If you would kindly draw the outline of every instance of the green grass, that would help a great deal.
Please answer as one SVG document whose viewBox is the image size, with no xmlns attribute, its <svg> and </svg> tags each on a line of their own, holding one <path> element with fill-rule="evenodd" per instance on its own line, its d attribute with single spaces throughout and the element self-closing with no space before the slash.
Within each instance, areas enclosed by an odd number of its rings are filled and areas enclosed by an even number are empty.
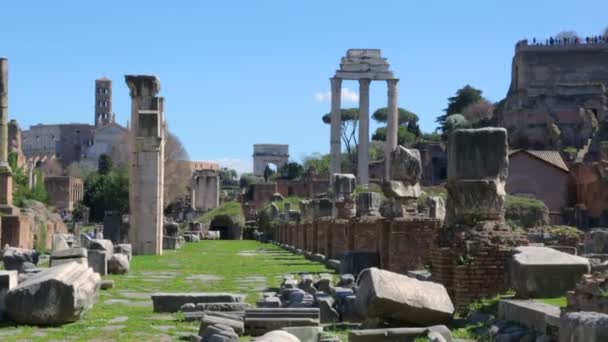
<svg viewBox="0 0 608 342">
<path fill-rule="evenodd" d="M 561 307 L 566 307 L 567 305 L 567 301 L 565 296 L 561 296 L 563 297 L 550 298 L 534 299 L 537 301 L 556 306 Z"/>
<path fill-rule="evenodd" d="M 242 208 L 239 202 L 231 201 L 229 202 L 224 202 L 221 206 L 210 211 L 197 218 L 196 217 L 196 221 L 207 224 L 211 223 L 214 218 L 218 216 L 227 216 L 231 217 L 233 222 L 237 223 L 244 224 L 244 217 L 242 212 Z"/>
<path fill-rule="evenodd" d="M 279 286 L 282 276 L 287 273 L 310 272 L 314 273 L 323 272 L 334 273 L 319 263 L 308 261 L 302 256 L 294 255 L 270 244 L 263 244 L 253 241 L 203 241 L 196 243 L 188 243 L 179 251 L 165 251 L 163 256 L 134 256 L 131 265 L 131 272 L 127 275 L 112 275 L 103 278 L 114 280 L 115 286 L 112 290 L 101 291 L 100 296 L 93 308 L 79 321 L 58 327 L 44 328 L 25 326 L 14 327 L 9 324 L 0 326 L 0 341 L 47 341 L 51 340 L 68 341 L 173 341 L 198 331 L 199 324 L 180 321 L 178 315 L 154 314 L 146 294 L 156 292 L 171 292 L 214 291 L 242 293 L 247 294 L 247 302 L 254 303 L 259 299 L 262 284 L 270 288 Z M 219 279 L 203 281 L 199 279 L 191 280 L 186 278 L 196 275 L 213 275 Z M 245 283 L 240 279 L 257 276 L 266 284 Z M 110 323 L 109 320 L 123 316 L 129 317 L 126 322 Z M 124 325 L 123 329 L 111 331 L 103 329 L 115 325 Z M 112 299 L 130 300 L 127 304 L 105 302 Z M 131 298 L 126 292 L 136 292 L 144 298 Z M 249 337 L 244 337 L 242 341 L 247 341 Z"/>
</svg>

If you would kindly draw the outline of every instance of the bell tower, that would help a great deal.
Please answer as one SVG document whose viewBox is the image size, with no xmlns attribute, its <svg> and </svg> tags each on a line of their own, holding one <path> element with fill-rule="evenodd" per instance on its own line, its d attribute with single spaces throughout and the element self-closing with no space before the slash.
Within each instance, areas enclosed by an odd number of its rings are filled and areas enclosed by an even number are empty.
<svg viewBox="0 0 608 342">
<path fill-rule="evenodd" d="M 95 118 L 94 125 L 97 127 L 104 126 L 113 122 L 112 101 L 112 81 L 109 79 L 104 77 L 99 79 L 95 80 Z"/>
</svg>

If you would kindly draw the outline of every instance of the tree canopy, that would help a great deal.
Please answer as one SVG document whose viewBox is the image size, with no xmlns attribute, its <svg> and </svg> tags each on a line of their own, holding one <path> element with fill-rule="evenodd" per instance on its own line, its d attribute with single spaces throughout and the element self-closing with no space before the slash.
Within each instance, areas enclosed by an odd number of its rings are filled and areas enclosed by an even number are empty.
<svg viewBox="0 0 608 342">
<path fill-rule="evenodd" d="M 105 154 L 101 154 L 98 160 L 98 167 L 97 171 L 100 175 L 104 175 L 109 173 L 113 167 L 112 161 L 110 157 Z"/>
<path fill-rule="evenodd" d="M 398 129 L 398 145 L 406 145 L 411 144 L 415 142 L 417 137 L 414 133 L 408 130 L 407 127 L 399 126 Z M 387 127 L 379 127 L 372 136 L 372 140 L 379 141 L 385 141 L 386 139 Z"/>
<path fill-rule="evenodd" d="M 304 158 L 304 167 L 307 171 L 310 167 L 314 168 L 317 174 L 328 172 L 331 158 L 330 154 L 323 155 L 319 153 L 314 153 Z"/>
<path fill-rule="evenodd" d="M 403 145 L 414 143 L 421 133 L 418 123 L 419 120 L 418 115 L 403 108 L 398 108 L 398 144 Z M 388 115 L 388 108 L 384 107 L 376 110 L 372 115 L 372 118 L 379 123 L 386 123 Z M 372 140 L 383 141 L 386 139 L 387 125 L 378 127 L 372 136 Z"/>
<path fill-rule="evenodd" d="M 440 126 L 441 131 L 445 131 L 445 126 L 446 118 L 451 115 L 459 113 L 462 113 L 465 108 L 466 107 L 479 101 L 483 99 L 482 95 L 482 91 L 473 87 L 469 85 L 467 85 L 457 90 L 454 96 L 448 98 L 448 106 L 444 110 L 445 114 L 441 115 L 437 117 L 436 121 Z"/>
<path fill-rule="evenodd" d="M 278 177 L 282 179 L 291 180 L 296 179 L 301 177 L 304 171 L 304 169 L 302 165 L 296 162 L 291 161 L 293 162 L 289 162 L 278 168 L 277 173 Z"/>
<path fill-rule="evenodd" d="M 116 168 L 110 165 L 109 169 L 103 171 L 106 173 L 93 172 L 87 176 L 84 185 L 84 191 L 83 204 L 90 208 L 90 219 L 94 221 L 102 221 L 106 211 L 117 211 L 123 214 L 128 212 L 129 208 L 129 179 L 126 167 L 122 167 Z M 100 155 L 99 162 L 102 159 Z"/>
<path fill-rule="evenodd" d="M 359 118 L 359 108 L 349 108 L 347 109 L 341 109 L 341 138 L 346 149 L 348 154 L 351 155 L 355 151 L 358 144 L 357 137 L 357 129 Z M 322 121 L 327 124 L 331 124 L 331 113 L 328 113 L 322 116 Z"/>
</svg>

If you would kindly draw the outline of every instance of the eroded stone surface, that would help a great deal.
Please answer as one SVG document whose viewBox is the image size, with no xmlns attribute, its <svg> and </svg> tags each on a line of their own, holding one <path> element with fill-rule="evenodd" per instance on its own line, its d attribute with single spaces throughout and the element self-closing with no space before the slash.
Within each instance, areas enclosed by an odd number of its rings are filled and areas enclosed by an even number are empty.
<svg viewBox="0 0 608 342">
<path fill-rule="evenodd" d="M 45 325 L 62 324 L 78 320 L 82 314 L 92 306 L 97 297 L 101 280 L 98 274 L 88 267 L 75 263 L 70 263 L 48 269 L 33 276 L 8 292 L 6 302 L 9 315 L 13 321 L 20 323 Z"/>
<path fill-rule="evenodd" d="M 362 272 L 359 279 L 359 289 L 357 293 L 357 301 L 368 318 L 378 318 L 391 319 L 423 325 L 440 324 L 450 320 L 454 311 L 454 307 L 444 286 L 433 282 L 422 281 L 399 274 L 372 267 Z"/>
<path fill-rule="evenodd" d="M 589 272 L 590 266 L 588 259 L 557 251 L 555 249 L 544 247 L 532 247 L 524 246 L 515 249 L 516 254 L 514 254 L 510 262 L 510 278 L 517 295 L 524 298 L 534 297 L 537 298 L 548 298 L 561 296 L 565 295 L 567 291 L 575 288 L 576 284 L 581 278 L 582 275 Z"/>
</svg>

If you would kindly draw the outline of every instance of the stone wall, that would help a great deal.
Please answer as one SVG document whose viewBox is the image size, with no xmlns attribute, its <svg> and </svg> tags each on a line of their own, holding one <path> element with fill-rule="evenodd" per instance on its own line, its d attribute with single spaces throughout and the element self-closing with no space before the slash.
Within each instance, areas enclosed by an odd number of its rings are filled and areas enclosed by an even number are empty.
<svg viewBox="0 0 608 342">
<path fill-rule="evenodd" d="M 325 218 L 319 218 L 312 221 L 298 224 L 286 223 L 278 225 L 275 232 L 276 241 L 313 253 L 325 255 L 328 259 L 339 259 L 344 252 L 351 251 L 367 251 L 379 253 L 382 268 L 405 274 L 408 270 L 415 270 L 423 268 L 434 260 L 433 252 L 438 249 L 435 243 L 441 232 L 441 226 L 440 221 L 428 218 L 419 217 L 415 218 L 402 218 L 391 221 L 380 218 L 365 217 L 348 220 Z"/>
<path fill-rule="evenodd" d="M 496 111 L 499 125 L 508 128 L 511 147 L 532 149 L 561 149 L 570 146 L 582 149 L 593 136 L 599 122 L 605 122 L 608 117 L 607 103 L 608 65 L 605 56 L 608 51 L 608 45 L 604 44 L 555 46 L 536 46 L 519 43 L 513 57 L 511 86 L 502 106 Z M 597 152 L 597 144 L 593 143 L 589 150 L 594 156 Z"/>
<path fill-rule="evenodd" d="M 73 210 L 76 203 L 84 198 L 84 185 L 82 179 L 65 176 L 58 176 L 56 177 L 45 177 L 44 182 L 45 188 L 48 194 L 51 204 L 59 209 L 64 209 L 69 211 Z"/>
</svg>

